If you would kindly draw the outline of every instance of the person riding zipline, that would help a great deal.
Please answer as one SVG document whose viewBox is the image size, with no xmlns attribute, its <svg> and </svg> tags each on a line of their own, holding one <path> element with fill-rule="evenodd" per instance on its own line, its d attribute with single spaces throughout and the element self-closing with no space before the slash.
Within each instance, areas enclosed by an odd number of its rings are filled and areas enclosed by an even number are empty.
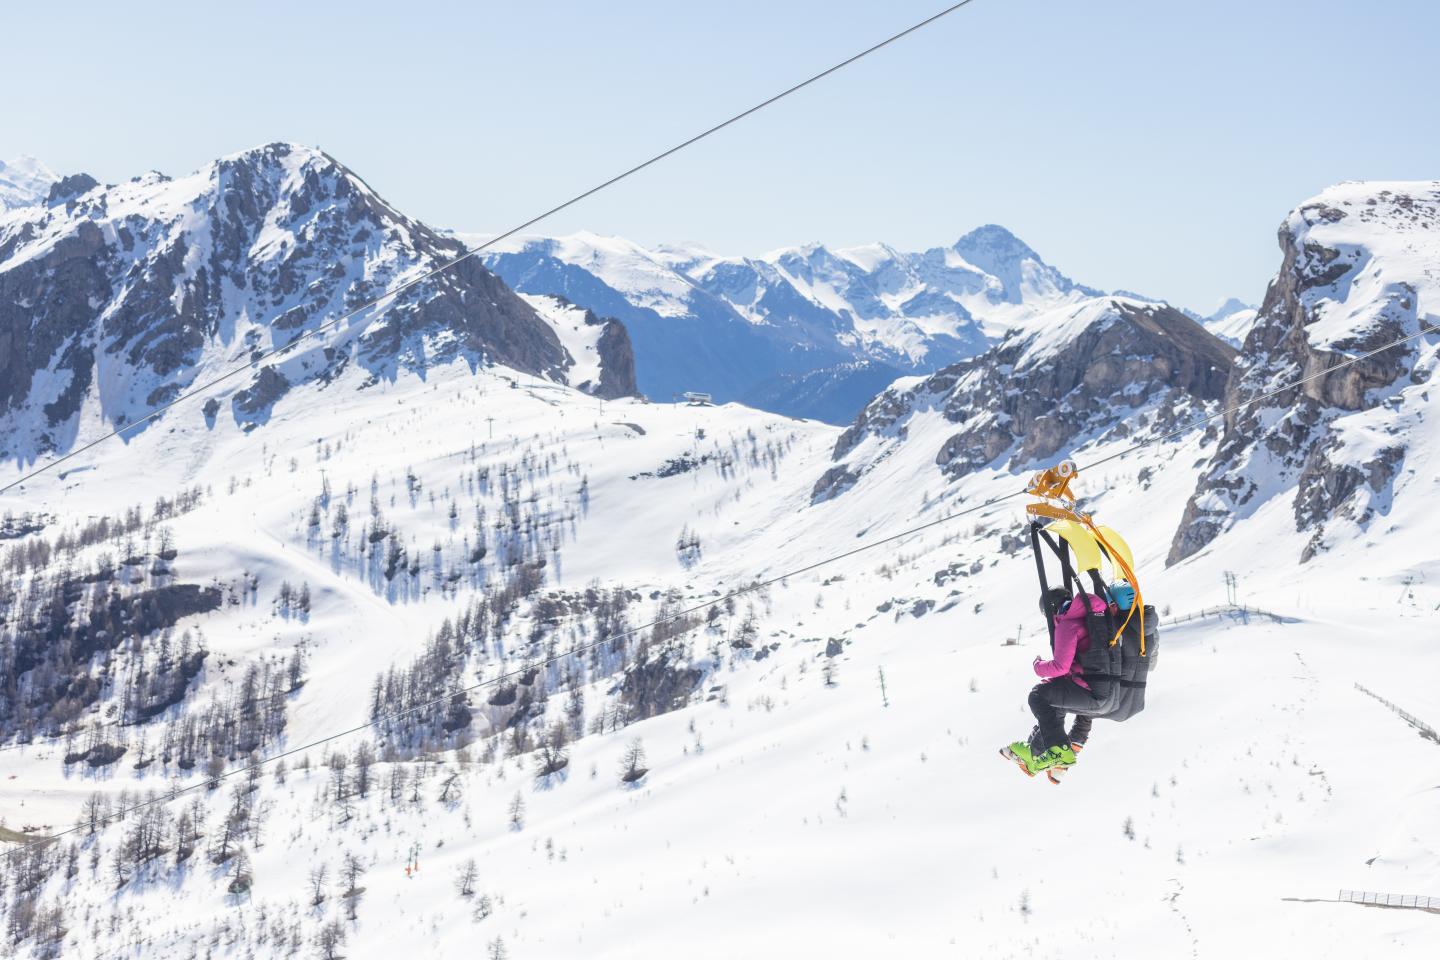
<svg viewBox="0 0 1440 960">
<path fill-rule="evenodd" d="M 1101 705 L 1076 655 L 1088 651 L 1092 641 L 1086 625 L 1087 603 L 1090 613 L 1104 615 L 1107 603 L 1095 594 L 1068 598 L 1062 589 L 1056 588 L 1041 600 L 1043 611 L 1047 604 L 1054 604 L 1056 611 L 1054 617 L 1055 631 L 1052 659 L 1035 658 L 1032 669 L 1042 680 L 1030 692 L 1027 702 L 1038 723 L 1029 740 L 1012 743 L 1006 750 L 1030 775 L 1058 765 L 1070 766 L 1076 759 L 1072 742 L 1065 729 L 1065 713 L 1081 714 L 1099 709 Z"/>
<path fill-rule="evenodd" d="M 1045 617 L 1051 641 L 1051 660 L 1036 657 L 1032 667 L 1042 681 L 1031 690 L 1028 701 L 1037 723 L 1028 740 L 1017 741 L 999 751 L 1031 777 L 1044 770 L 1053 784 L 1076 762 L 1077 754 L 1089 738 L 1091 720 L 1097 716 L 1122 721 L 1143 710 L 1146 677 L 1152 665 L 1146 647 L 1154 648 L 1154 610 L 1141 600 L 1130 548 L 1113 528 L 1097 526 L 1087 514 L 1079 512 L 1068 486 L 1078 470 L 1068 461 L 1035 475 L 1027 490 L 1041 501 L 1027 505 L 1031 538 L 1041 590 L 1040 608 Z M 1047 547 L 1059 559 L 1064 585 L 1052 588 L 1048 584 L 1042 550 Z M 1106 585 L 1098 570 L 1106 559 L 1120 577 Z M 1065 729 L 1065 714 L 1076 716 L 1069 734 Z M 1093 590 L 1086 590 L 1086 576 Z"/>
</svg>

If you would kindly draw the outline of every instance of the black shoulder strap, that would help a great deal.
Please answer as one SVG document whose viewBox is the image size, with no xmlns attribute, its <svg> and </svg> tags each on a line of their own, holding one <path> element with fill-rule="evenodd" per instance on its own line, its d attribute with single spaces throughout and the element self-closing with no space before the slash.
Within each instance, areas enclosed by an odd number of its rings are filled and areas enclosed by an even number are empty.
<svg viewBox="0 0 1440 960">
<path fill-rule="evenodd" d="M 1043 533 L 1041 525 L 1038 521 L 1032 521 L 1030 525 L 1031 542 L 1043 601 L 1048 595 L 1049 589 L 1047 576 L 1045 570 L 1041 548 L 1041 537 L 1045 536 L 1046 540 L 1050 539 L 1047 534 Z M 1042 603 L 1047 624 L 1051 644 L 1053 649 L 1055 628 L 1053 612 L 1047 603 Z"/>
<path fill-rule="evenodd" d="M 1091 570 L 1090 574 L 1097 594 L 1105 601 L 1105 610 L 1103 617 L 1109 644 L 1113 646 L 1119 640 L 1119 633 L 1114 616 L 1110 610 L 1117 605 L 1115 596 L 1101 576 L 1098 570 Z M 1095 642 L 1094 637 L 1091 642 Z"/>
<path fill-rule="evenodd" d="M 1042 538 L 1059 560 L 1062 570 L 1064 587 L 1067 594 L 1074 592 L 1078 578 L 1069 559 L 1068 543 L 1062 540 L 1057 540 L 1037 522 L 1032 521 L 1032 538 L 1034 542 L 1037 562 L 1041 569 L 1042 588 L 1046 583 L 1041 562 L 1041 553 L 1038 540 Z"/>
</svg>

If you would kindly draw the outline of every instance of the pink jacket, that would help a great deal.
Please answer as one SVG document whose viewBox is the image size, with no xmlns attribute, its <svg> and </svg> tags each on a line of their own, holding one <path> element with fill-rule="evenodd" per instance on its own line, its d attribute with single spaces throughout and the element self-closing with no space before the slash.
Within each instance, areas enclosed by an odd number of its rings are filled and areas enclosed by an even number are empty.
<svg viewBox="0 0 1440 960">
<path fill-rule="evenodd" d="M 1052 660 L 1043 660 L 1037 656 L 1033 664 L 1035 673 L 1045 681 L 1069 675 L 1080 686 L 1089 687 L 1081 678 L 1083 672 L 1076 660 L 1076 655 L 1089 649 L 1090 640 L 1085 623 L 1084 605 L 1073 599 L 1068 608 L 1056 617 Z M 1106 605 L 1104 600 L 1094 595 L 1087 595 L 1092 613 L 1101 614 L 1105 613 Z"/>
</svg>

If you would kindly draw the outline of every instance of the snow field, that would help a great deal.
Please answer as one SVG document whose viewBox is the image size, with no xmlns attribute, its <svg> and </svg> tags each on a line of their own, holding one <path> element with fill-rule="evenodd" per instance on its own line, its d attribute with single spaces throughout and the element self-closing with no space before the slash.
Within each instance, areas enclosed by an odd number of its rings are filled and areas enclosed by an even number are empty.
<svg viewBox="0 0 1440 960">
<path fill-rule="evenodd" d="M 780 643 L 761 661 L 730 652 L 721 637 L 696 640 L 696 656 L 720 641 L 722 660 L 691 707 L 573 744 L 568 772 L 537 785 L 528 757 L 459 770 L 459 801 L 436 799 L 443 777 L 425 779 L 420 805 L 380 802 L 379 789 L 346 820 L 318 797 L 319 754 L 309 775 L 265 776 L 258 802 L 271 804 L 248 901 L 227 895 L 222 871 L 201 858 L 178 874 L 114 889 L 103 868 L 49 894 L 67 895 L 92 936 L 78 956 L 184 957 L 215 936 L 224 955 L 242 955 L 260 910 L 300 921 L 308 937 L 338 903 L 307 907 L 306 872 L 356 851 L 369 866 L 346 956 L 470 955 L 501 937 L 512 956 L 1403 956 L 1420 942 L 1426 916 L 1304 900 L 1331 897 L 1337 887 L 1425 893 L 1440 881 L 1423 788 L 1433 782 L 1439 753 L 1384 707 L 1352 688 L 1354 679 L 1423 713 L 1435 650 L 1426 642 L 1422 607 L 1440 599 L 1420 587 L 1421 601 L 1401 606 L 1391 590 L 1408 553 L 1366 561 L 1363 586 L 1345 556 L 1320 556 L 1303 570 L 1285 511 L 1268 507 L 1192 561 L 1166 571 L 1161 562 L 1192 487 L 1200 441 L 1130 455 L 1080 479 L 1092 503 L 1135 547 L 1150 600 L 1181 614 L 1221 599 L 1221 570 L 1242 573 L 1244 600 L 1298 618 L 1293 624 L 1204 622 L 1164 631 L 1146 712 L 1125 725 L 1098 722 L 1089 752 L 1060 788 L 1026 779 L 994 754 L 1027 731 L 1031 657 L 1042 652 L 1032 561 L 994 549 L 1023 519 L 1019 500 L 777 585 L 757 601 L 763 644 Z M 944 440 L 938 416 L 839 499 L 807 506 L 813 479 L 824 471 L 836 430 L 741 409 L 597 402 L 548 383 L 440 371 L 367 390 L 285 398 L 264 434 L 249 437 L 223 423 L 213 434 L 163 424 L 98 453 L 95 470 L 37 481 L 25 493 L 30 503 L 64 515 L 102 511 L 196 482 L 214 490 L 174 523 L 181 580 L 228 582 L 248 570 L 262 582 L 255 601 L 200 620 L 213 654 L 202 683 L 212 689 L 249 659 L 308 638 L 309 680 L 292 702 L 287 746 L 363 722 L 372 677 L 390 663 L 403 663 L 458 604 L 438 591 L 390 593 L 307 541 L 305 519 L 323 470 L 337 500 L 350 483 L 361 515 L 375 474 L 386 513 L 420 548 L 455 537 L 432 490 L 460 495 L 463 472 L 537 451 L 560 454 L 589 480 L 588 509 L 574 474 L 552 471 L 555 502 L 576 511 L 550 587 L 574 590 L 589 582 L 680 589 L 688 601 L 793 568 L 1015 488 L 1016 477 L 969 477 L 943 493 L 926 454 Z M 61 767 L 56 747 L 0 752 L 7 823 L 66 825 L 91 790 L 162 787 L 121 763 L 94 776 Z M 762 439 L 794 438 L 776 470 L 742 466 L 730 477 L 707 465 L 669 477 L 637 476 L 751 433 Z M 308 582 L 316 599 L 307 622 L 271 615 L 270 600 L 281 579 Z M 472 920 L 473 901 L 454 890 L 456 872 L 473 856 L 494 914 Z M 617 782 L 620 757 L 631 738 L 642 738 L 651 770 L 636 789 Z M 685 568 L 672 547 L 681 526 L 693 527 L 705 547 L 698 566 Z M 956 559 L 983 562 L 978 573 L 937 587 L 933 574 Z M 829 638 L 846 640 L 833 687 L 823 681 Z M 526 806 L 522 830 L 512 829 L 506 809 L 518 790 Z M 422 870 L 408 879 L 407 848 L 422 844 Z M 606 700 L 605 681 L 586 689 L 592 711 Z M 406 468 L 424 485 L 407 508 Z M 1141 466 L 1161 466 L 1148 487 L 1135 479 Z M 909 613 L 916 599 L 936 607 L 923 617 Z M 317 440 L 342 447 L 317 461 Z"/>
</svg>

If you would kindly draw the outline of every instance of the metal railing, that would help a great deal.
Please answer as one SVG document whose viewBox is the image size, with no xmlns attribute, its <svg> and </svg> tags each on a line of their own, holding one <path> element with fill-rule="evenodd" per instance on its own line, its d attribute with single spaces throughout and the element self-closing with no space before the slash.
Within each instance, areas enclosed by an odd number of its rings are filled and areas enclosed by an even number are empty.
<svg viewBox="0 0 1440 960">
<path fill-rule="evenodd" d="M 1245 605 L 1233 605 L 1227 604 L 1175 616 L 1160 616 L 1158 626 L 1166 627 L 1187 622 L 1209 618 L 1227 617 L 1246 623 L 1250 616 L 1262 617 L 1281 624 L 1299 622 L 1294 618 L 1278 614 L 1258 608 Z M 1032 630 L 1027 634 L 1023 632 L 1023 625 L 1014 637 L 1008 637 L 1003 641 L 1002 646 L 1017 646 L 1028 636 L 1032 638 L 1045 635 L 1045 630 Z"/>
<path fill-rule="evenodd" d="M 1169 626 L 1195 620 L 1220 617 L 1230 617 L 1234 619 L 1246 619 L 1250 616 L 1267 618 L 1278 623 L 1291 622 L 1290 619 L 1266 610 L 1245 605 L 1226 604 L 1172 617 L 1161 617 L 1160 626 Z"/>
<path fill-rule="evenodd" d="M 1440 897 L 1434 897 L 1411 895 L 1385 894 L 1359 891 L 1339 890 L 1339 901 L 1345 902 L 1393 907 L 1401 907 L 1440 911 Z"/>
<path fill-rule="evenodd" d="M 1440 743 L 1440 734 L 1431 726 L 1403 709 L 1396 704 L 1381 696 L 1358 682 L 1354 683 L 1355 688 L 1381 703 L 1420 732 L 1422 736 Z"/>
</svg>

